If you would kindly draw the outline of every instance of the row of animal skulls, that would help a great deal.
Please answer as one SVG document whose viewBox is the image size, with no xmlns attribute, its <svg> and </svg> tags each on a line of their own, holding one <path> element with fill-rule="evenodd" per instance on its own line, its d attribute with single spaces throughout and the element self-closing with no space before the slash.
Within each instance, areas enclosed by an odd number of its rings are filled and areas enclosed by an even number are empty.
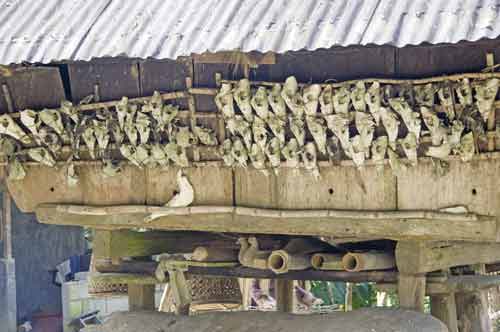
<svg viewBox="0 0 500 332">
<path fill-rule="evenodd" d="M 301 88 L 294 76 L 289 76 L 283 85 L 276 83 L 269 89 L 263 86 L 252 91 L 251 84 L 248 79 L 243 79 L 233 85 L 229 83 L 223 83 L 215 99 L 216 105 L 225 118 L 232 118 L 236 115 L 235 108 L 235 103 L 246 121 L 251 123 L 257 115 L 262 121 L 272 117 L 285 118 L 289 110 L 294 117 L 301 119 L 305 116 L 317 116 L 319 104 L 320 113 L 326 116 L 332 114 L 347 115 L 351 109 L 358 112 L 369 112 L 377 126 L 383 117 L 384 107 L 397 105 L 399 111 L 403 108 L 405 113 L 402 117 L 405 122 L 411 118 L 405 119 L 407 108 L 411 108 L 408 102 L 413 106 L 432 108 L 436 103 L 436 94 L 443 109 L 451 122 L 455 119 L 454 108 L 455 100 L 464 107 L 476 107 L 485 121 L 493 108 L 500 81 L 496 78 L 485 80 L 478 80 L 471 82 L 467 77 L 452 84 L 439 84 L 431 83 L 411 86 L 407 85 L 382 85 L 376 80 L 367 88 L 365 82 L 360 80 L 350 87 L 345 85 L 335 89 L 330 85 L 311 84 Z"/>
</svg>

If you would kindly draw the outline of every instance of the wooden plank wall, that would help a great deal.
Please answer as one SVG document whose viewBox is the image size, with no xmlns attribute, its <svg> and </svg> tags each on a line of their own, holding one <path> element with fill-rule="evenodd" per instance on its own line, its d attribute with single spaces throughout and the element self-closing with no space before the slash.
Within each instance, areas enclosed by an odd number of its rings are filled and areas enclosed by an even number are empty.
<svg viewBox="0 0 500 332">
<path fill-rule="evenodd" d="M 282 208 L 324 208 L 381 210 L 431 208 L 438 208 L 449 205 L 467 204 L 477 213 L 499 215 L 500 161 L 496 159 L 481 164 L 452 162 L 450 173 L 442 178 L 435 178 L 431 164 L 423 164 L 397 180 L 387 166 L 379 175 L 372 166 L 367 166 L 361 173 L 353 167 L 330 167 L 321 169 L 322 179 L 316 182 L 311 175 L 297 170 L 281 169 L 278 176 L 272 174 L 267 177 L 255 170 L 212 168 L 205 170 L 190 168 L 187 173 L 195 188 L 204 188 L 196 191 L 195 204 L 211 204 Z M 186 89 L 186 77 L 192 77 L 194 87 L 215 87 L 215 73 L 222 73 L 223 79 L 239 79 L 245 76 L 243 66 L 227 63 L 204 63 L 198 59 L 182 58 L 176 60 L 148 60 L 113 58 L 60 64 L 67 67 L 68 81 L 62 80 L 57 67 L 34 67 L 18 69 L 11 76 L 0 75 L 0 81 L 7 85 L 15 101 L 16 110 L 28 107 L 56 106 L 64 96 L 63 82 L 70 94 L 68 98 L 76 102 L 93 93 L 97 83 L 101 101 L 118 99 L 125 95 L 130 97 L 151 95 L 154 90 L 168 92 Z M 397 77 L 402 78 L 421 77 L 450 73 L 479 71 L 486 66 L 486 52 L 494 52 L 496 61 L 500 63 L 500 40 L 490 40 L 455 45 L 413 46 L 398 49 L 391 47 L 364 47 L 334 48 L 327 50 L 289 52 L 276 57 L 276 64 L 266 64 L 250 69 L 249 78 L 253 80 L 283 81 L 288 75 L 295 75 L 300 82 L 323 82 L 327 80 L 344 80 L 371 77 Z M 97 205 L 104 204 L 164 204 L 176 192 L 175 167 L 166 171 L 148 170 L 126 167 L 119 177 L 105 178 L 91 166 L 79 167 L 83 185 L 69 190 L 62 170 L 50 170 L 36 166 L 31 166 L 25 179 L 18 184 L 8 186 L 22 211 L 32 211 L 36 202 L 67 202 Z M 195 101 L 197 111 L 217 111 L 212 97 L 197 95 Z M 216 129 L 215 119 L 198 120 L 199 123 Z M 0 111 L 6 111 L 5 98 L 0 98 Z M 188 108 L 183 100 L 181 106 Z"/>
</svg>

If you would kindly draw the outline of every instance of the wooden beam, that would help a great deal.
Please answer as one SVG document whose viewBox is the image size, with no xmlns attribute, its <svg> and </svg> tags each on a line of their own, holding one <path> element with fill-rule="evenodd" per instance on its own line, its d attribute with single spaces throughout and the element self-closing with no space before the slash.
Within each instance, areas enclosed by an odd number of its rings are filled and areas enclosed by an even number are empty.
<svg viewBox="0 0 500 332">
<path fill-rule="evenodd" d="M 481 243 L 459 242 L 424 242 L 420 243 L 412 242 L 398 242 L 395 253 L 399 271 L 403 273 L 422 273 L 445 269 L 456 266 L 483 263 L 492 263 L 500 260 L 500 243 Z"/>
<path fill-rule="evenodd" d="M 489 241 L 493 242 L 497 240 L 497 218 L 468 214 L 460 215 L 430 211 L 409 211 L 375 212 L 327 210 L 279 210 L 223 206 L 199 206 L 183 208 L 174 208 L 143 206 L 123 206 L 101 207 L 70 205 L 42 204 L 36 208 L 36 214 L 39 221 L 46 224 L 77 225 L 97 228 L 102 227 L 122 229 L 141 227 L 153 229 L 240 233 L 351 237 L 369 237 L 393 239 L 434 240 L 446 240 Z"/>
<path fill-rule="evenodd" d="M 347 281 L 357 283 L 362 282 L 395 283 L 398 275 L 396 271 L 375 271 L 357 272 L 335 271 L 322 271 L 316 270 L 294 271 L 281 274 L 275 274 L 269 270 L 262 270 L 244 267 L 227 268 L 217 267 L 203 267 L 189 266 L 186 275 L 201 275 L 219 277 L 254 278 L 257 279 L 273 279 L 306 280 L 337 281 Z M 121 274 L 128 273 L 149 275 L 153 276 L 158 266 L 158 262 L 150 262 L 131 261 L 127 262 L 121 262 L 120 264 L 96 266 L 97 271 L 103 273 L 117 273 Z"/>
<path fill-rule="evenodd" d="M 276 295 L 277 311 L 283 312 L 294 313 L 294 297 L 295 292 L 294 285 L 294 281 L 292 280 L 280 279 L 276 281 Z"/>
<path fill-rule="evenodd" d="M 455 300 L 455 293 L 440 295 L 431 296 L 431 315 L 437 318 L 443 322 L 448 328 L 449 332 L 458 332 L 457 310 Z"/>
<path fill-rule="evenodd" d="M 488 332 L 493 331 L 488 313 L 488 306 L 487 295 L 485 291 L 475 291 L 477 292 L 472 292 L 457 294 L 456 297 L 458 324 L 461 332 Z"/>
<path fill-rule="evenodd" d="M 4 258 L 9 259 L 13 257 L 12 250 L 12 229 L 11 206 L 11 198 L 9 193 L 6 189 L 2 194 L 3 198 L 2 214 L 2 223 L 3 225 L 2 238 L 4 246 L 3 250 L 3 254 Z"/>
<path fill-rule="evenodd" d="M 425 275 L 414 275 L 400 274 L 398 280 L 398 293 L 400 305 L 401 308 L 418 311 L 420 312 L 424 312 L 425 288 L 426 280 Z"/>
<path fill-rule="evenodd" d="M 220 248 L 237 249 L 237 244 L 230 239 L 215 234 L 200 232 L 187 232 L 179 231 L 169 232 L 155 231 L 139 232 L 127 230 L 96 230 L 93 245 L 93 252 L 97 258 L 107 258 L 114 259 L 124 257 L 128 257 L 147 256 L 164 253 L 191 253 L 196 247 L 209 245 L 212 248 Z"/>
<path fill-rule="evenodd" d="M 128 287 L 129 307 L 129 311 L 141 311 L 146 310 L 151 311 L 155 310 L 155 285 L 147 285 L 133 284 L 129 284 Z"/>
</svg>

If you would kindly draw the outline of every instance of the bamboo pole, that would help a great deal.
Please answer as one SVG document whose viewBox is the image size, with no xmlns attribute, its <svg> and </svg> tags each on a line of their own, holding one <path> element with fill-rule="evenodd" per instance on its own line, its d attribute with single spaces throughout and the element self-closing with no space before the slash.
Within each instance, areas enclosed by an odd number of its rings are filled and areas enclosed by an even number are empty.
<svg viewBox="0 0 500 332">
<path fill-rule="evenodd" d="M 321 270 L 343 270 L 344 268 L 342 261 L 343 256 L 342 254 L 320 253 L 315 253 L 311 258 L 311 266 L 316 269 Z"/>
<path fill-rule="evenodd" d="M 226 261 L 238 261 L 238 250 L 233 250 L 226 248 L 218 248 L 203 246 L 198 246 L 193 252 L 191 259 L 195 261 L 215 262 Z"/>
<path fill-rule="evenodd" d="M 382 252 L 365 252 L 361 253 L 347 253 L 342 259 L 342 263 L 345 270 L 351 272 L 355 272 L 371 270 L 380 270 L 391 269 L 395 268 L 396 264 L 395 260 L 394 255 L 388 253 Z"/>
</svg>

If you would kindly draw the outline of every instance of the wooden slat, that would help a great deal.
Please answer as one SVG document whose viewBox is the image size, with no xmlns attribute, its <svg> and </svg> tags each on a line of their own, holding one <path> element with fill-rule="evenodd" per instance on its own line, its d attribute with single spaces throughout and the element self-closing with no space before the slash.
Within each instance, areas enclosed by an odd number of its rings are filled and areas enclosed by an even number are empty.
<svg viewBox="0 0 500 332">
<path fill-rule="evenodd" d="M 397 211 L 391 218 L 390 212 L 382 214 L 377 213 L 377 217 L 364 217 L 356 212 L 346 216 L 338 211 L 320 210 L 296 211 L 237 208 L 229 206 L 203 206 L 184 208 L 154 208 L 134 209 L 125 213 L 112 213 L 113 208 L 115 212 L 125 207 L 100 208 L 44 204 L 35 208 L 39 222 L 50 224 L 76 225 L 92 227 L 109 227 L 122 228 L 145 227 L 154 229 L 177 230 L 188 230 L 242 233 L 329 236 L 372 236 L 378 238 L 401 239 L 436 240 L 496 241 L 497 222 L 495 218 L 478 216 L 476 220 L 437 217 L 433 218 L 408 218 Z"/>
<path fill-rule="evenodd" d="M 195 64 L 202 63 L 219 63 L 242 64 L 258 65 L 261 64 L 276 64 L 276 57 L 274 53 L 270 52 L 264 54 L 256 53 L 246 53 L 234 51 L 220 51 L 222 52 L 213 53 L 193 54 L 192 57 Z"/>
</svg>

